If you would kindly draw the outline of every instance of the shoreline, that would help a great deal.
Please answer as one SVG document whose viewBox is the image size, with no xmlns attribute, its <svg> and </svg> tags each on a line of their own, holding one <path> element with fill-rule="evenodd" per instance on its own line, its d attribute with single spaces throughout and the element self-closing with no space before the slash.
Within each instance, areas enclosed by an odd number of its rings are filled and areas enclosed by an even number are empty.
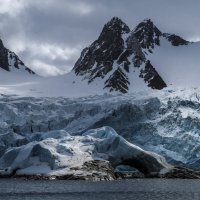
<svg viewBox="0 0 200 200">
<path fill-rule="evenodd" d="M 175 167 L 172 171 L 165 174 L 159 174 L 145 175 L 140 172 L 136 172 L 132 173 L 128 172 L 123 173 L 121 172 L 113 172 L 113 176 L 94 176 L 92 173 L 91 176 L 77 176 L 73 174 L 69 174 L 60 176 L 50 175 L 40 175 L 42 174 L 34 175 L 22 175 L 4 176 L 0 176 L 0 180 L 5 179 L 11 180 L 14 179 L 19 180 L 17 179 L 26 180 L 48 180 L 52 181 L 57 180 L 81 181 L 89 181 L 93 182 L 104 181 L 111 181 L 124 180 L 145 179 L 159 179 L 163 180 L 174 179 L 193 179 L 200 180 L 200 172 L 191 170 L 191 169 Z"/>
</svg>

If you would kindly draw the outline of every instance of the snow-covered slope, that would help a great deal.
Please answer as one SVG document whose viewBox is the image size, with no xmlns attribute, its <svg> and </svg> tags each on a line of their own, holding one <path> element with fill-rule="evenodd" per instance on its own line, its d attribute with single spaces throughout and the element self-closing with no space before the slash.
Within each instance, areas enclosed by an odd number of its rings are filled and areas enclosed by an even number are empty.
<svg viewBox="0 0 200 200">
<path fill-rule="evenodd" d="M 148 55 L 148 57 L 156 68 L 159 73 L 163 78 L 169 87 L 171 85 L 176 87 L 179 86 L 184 87 L 184 86 L 188 87 L 192 86 L 197 87 L 200 85 L 200 81 L 199 77 L 200 71 L 200 57 L 199 59 L 200 51 L 200 42 L 197 42 L 186 45 L 178 46 L 171 46 L 166 40 L 162 39 L 161 40 L 161 45 L 156 47 L 155 48 L 153 53 Z"/>
<path fill-rule="evenodd" d="M 27 76 L 23 73 L 18 73 L 16 76 L 16 73 L 10 73 L 0 69 L 0 93 L 2 94 L 26 96 L 37 97 L 61 97 L 59 96 L 68 97 L 78 97 L 92 95 L 100 94 L 104 94 L 106 91 L 102 89 L 104 83 L 100 82 L 98 84 L 90 85 L 85 81 L 84 81 L 79 77 L 77 77 L 74 73 L 70 73 L 65 75 L 53 77 L 48 77 L 48 78 L 36 76 Z"/>
</svg>

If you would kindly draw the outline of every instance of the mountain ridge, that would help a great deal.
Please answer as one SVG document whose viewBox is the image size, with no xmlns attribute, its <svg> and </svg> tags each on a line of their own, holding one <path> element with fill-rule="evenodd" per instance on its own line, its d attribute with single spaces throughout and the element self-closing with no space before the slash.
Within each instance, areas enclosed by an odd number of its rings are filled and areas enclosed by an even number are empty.
<svg viewBox="0 0 200 200">
<path fill-rule="evenodd" d="M 12 94 L 36 96 L 55 96 L 76 97 L 109 93 L 133 93 L 148 90 L 155 92 L 165 88 L 178 88 L 199 87 L 200 83 L 199 75 L 200 73 L 200 61 L 199 57 L 200 47 L 200 42 L 190 42 L 175 34 L 163 33 L 153 22 L 153 30 L 158 30 L 158 34 L 152 34 L 157 37 L 149 37 L 149 40 L 145 40 L 145 34 L 140 37 L 141 41 L 135 36 L 134 32 L 136 28 L 131 30 L 122 20 L 115 18 L 110 22 L 106 23 L 99 37 L 90 45 L 83 50 L 80 57 L 71 72 L 58 77 L 47 77 L 27 76 L 19 70 L 18 76 L 14 73 L 9 73 L 5 70 L 1 68 L 0 79 L 0 91 L 4 94 Z M 149 21 L 145 19 L 140 26 L 139 30 L 143 29 Z M 139 43 L 142 41 L 144 46 Z"/>
</svg>

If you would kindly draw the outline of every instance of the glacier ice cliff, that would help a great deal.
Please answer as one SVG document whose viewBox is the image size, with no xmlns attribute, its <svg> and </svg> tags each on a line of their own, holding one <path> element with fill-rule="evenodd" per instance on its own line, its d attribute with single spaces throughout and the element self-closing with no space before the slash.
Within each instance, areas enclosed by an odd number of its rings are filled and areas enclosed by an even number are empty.
<svg viewBox="0 0 200 200">
<path fill-rule="evenodd" d="M 50 176 L 54 175 L 58 176 L 74 174 L 78 173 L 85 176 L 85 172 L 81 169 L 86 162 L 97 160 L 101 161 L 102 160 L 110 162 L 112 166 L 117 166 L 123 164 L 127 164 L 137 168 L 145 174 L 162 173 L 170 170 L 173 167 L 167 163 L 163 157 L 151 152 L 148 152 L 128 142 L 122 137 L 117 134 L 111 127 L 103 127 L 98 129 L 90 130 L 80 136 L 73 136 L 64 131 L 52 131 L 43 135 L 36 140 L 31 138 L 28 144 L 8 149 L 0 159 L 1 175 L 9 175 L 13 174 L 22 175 L 32 175 L 41 174 Z"/>
<path fill-rule="evenodd" d="M 119 164 L 131 164 L 129 157 L 124 158 L 120 158 L 118 154 L 112 155 L 111 150 L 118 152 L 117 145 L 124 146 L 125 151 L 130 148 L 130 145 L 135 144 L 134 151 L 139 148 L 141 152 L 153 152 L 166 158 L 166 161 L 171 164 L 194 169 L 199 171 L 200 133 L 200 91 L 196 88 L 188 89 L 167 89 L 153 93 L 147 92 L 140 92 L 132 94 L 122 95 L 111 95 L 107 94 L 99 96 L 93 96 L 78 98 L 64 98 L 60 97 L 52 98 L 41 98 L 0 95 L 0 151 L 1 169 L 8 168 L 6 173 L 10 173 L 14 170 L 18 173 L 28 173 L 32 170 L 33 166 L 40 166 L 44 173 L 53 173 L 52 171 L 64 172 L 67 166 L 74 168 L 75 166 L 76 155 L 82 154 L 83 161 L 79 161 L 79 163 L 90 162 L 96 159 L 107 160 L 115 167 Z M 100 143 L 98 130 L 104 129 L 101 127 L 113 127 L 108 129 L 116 136 L 113 136 L 113 145 L 110 146 L 110 151 L 103 152 L 107 146 L 104 146 L 105 137 Z M 71 139 L 73 137 L 72 141 L 65 142 L 70 145 L 73 140 L 78 140 L 73 144 L 71 149 L 62 144 L 62 141 Z M 142 168 L 140 162 L 138 168 L 145 173 L 150 169 Z M 87 140 L 83 142 L 85 138 L 92 138 L 92 142 Z M 22 159 L 19 163 L 18 156 Z M 120 135 L 115 135 L 115 131 Z M 70 159 L 66 161 L 68 155 Z M 115 137 L 120 139 L 114 140 Z M 9 155 L 11 158 L 9 162 Z"/>
</svg>

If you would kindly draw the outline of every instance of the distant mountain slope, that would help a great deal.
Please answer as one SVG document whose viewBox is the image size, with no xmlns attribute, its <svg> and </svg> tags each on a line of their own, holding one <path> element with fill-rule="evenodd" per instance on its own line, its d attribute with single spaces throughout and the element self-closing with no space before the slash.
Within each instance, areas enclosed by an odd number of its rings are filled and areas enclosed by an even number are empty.
<svg viewBox="0 0 200 200">
<path fill-rule="evenodd" d="M 10 72 L 14 71 L 18 71 L 18 70 L 27 72 L 29 74 L 36 74 L 32 70 L 25 66 L 24 64 L 14 52 L 12 52 L 6 48 L 5 48 L 1 39 L 0 40 L 0 68 L 1 68 L 5 70 Z"/>
</svg>

